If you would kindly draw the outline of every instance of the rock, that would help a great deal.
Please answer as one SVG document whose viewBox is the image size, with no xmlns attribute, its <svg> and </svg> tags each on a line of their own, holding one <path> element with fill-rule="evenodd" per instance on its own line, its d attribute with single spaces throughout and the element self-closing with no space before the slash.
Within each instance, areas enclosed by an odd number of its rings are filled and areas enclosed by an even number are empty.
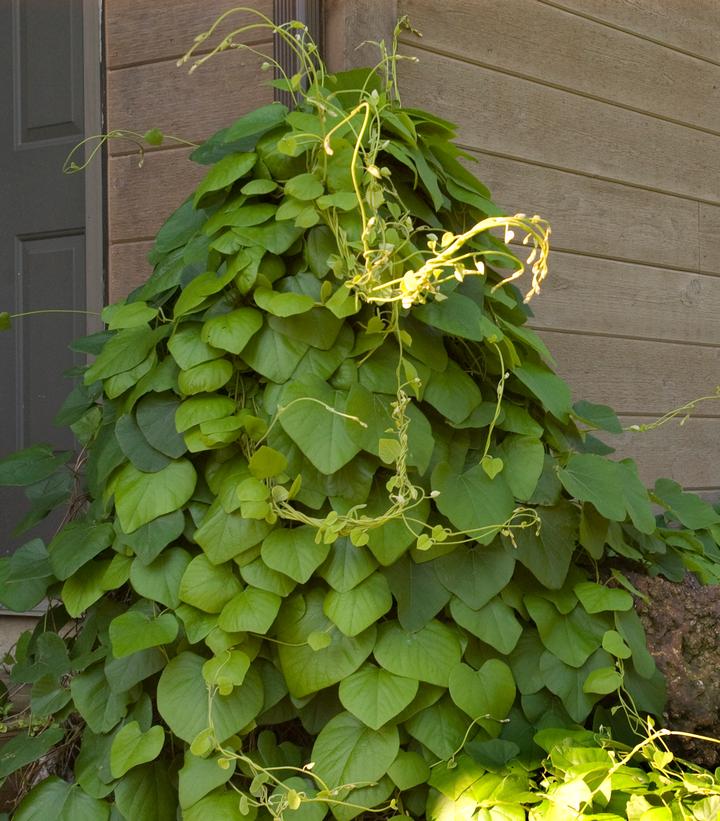
<svg viewBox="0 0 720 821">
<path fill-rule="evenodd" d="M 660 577 L 650 577 L 632 574 L 632 583 L 649 598 L 648 603 L 638 600 L 636 606 L 647 635 L 648 646 L 667 681 L 667 698 L 665 724 L 669 729 L 694 733 L 720 739 L 720 587 L 701 584 L 689 573 L 682 583 L 674 583 Z M 680 756 L 711 770 L 720 765 L 720 744 L 689 738 L 673 737 L 670 747 Z"/>
</svg>

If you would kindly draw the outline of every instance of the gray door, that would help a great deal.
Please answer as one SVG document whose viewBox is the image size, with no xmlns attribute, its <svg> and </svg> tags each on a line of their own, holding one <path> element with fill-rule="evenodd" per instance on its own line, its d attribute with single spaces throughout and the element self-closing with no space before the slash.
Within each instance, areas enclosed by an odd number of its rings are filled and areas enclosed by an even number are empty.
<svg viewBox="0 0 720 821">
<path fill-rule="evenodd" d="M 84 223 L 84 184 L 82 174 L 64 176 L 61 170 L 65 156 L 83 136 L 83 35 L 82 0 L 0 0 L 0 309 L 15 313 L 51 308 L 85 309 Z M 52 425 L 53 418 L 72 383 L 61 374 L 79 362 L 67 348 L 69 340 L 84 333 L 85 319 L 81 314 L 38 315 L 14 322 L 12 331 L 0 334 L 0 456 L 41 441 L 59 448 L 72 447 L 72 436 Z M 8 536 L 23 512 L 24 498 L 20 490 L 0 488 L 0 553 L 7 553 L 22 542 Z"/>
</svg>

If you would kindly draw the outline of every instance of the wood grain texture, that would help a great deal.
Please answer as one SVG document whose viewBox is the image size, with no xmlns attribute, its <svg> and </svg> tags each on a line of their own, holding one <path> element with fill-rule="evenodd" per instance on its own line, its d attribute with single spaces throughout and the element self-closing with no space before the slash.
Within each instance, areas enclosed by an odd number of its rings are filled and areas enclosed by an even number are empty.
<svg viewBox="0 0 720 821">
<path fill-rule="evenodd" d="M 112 277 L 110 281 L 108 298 L 111 303 L 124 298 L 133 290 L 144 282 L 152 272 L 152 268 L 147 260 L 147 254 L 153 246 L 153 241 L 144 241 L 142 242 L 124 243 L 111 245 L 109 251 L 109 265 L 112 272 Z"/>
<path fill-rule="evenodd" d="M 572 390 L 574 400 L 583 399 L 612 406 L 618 413 L 660 415 L 698 397 L 712 394 L 720 381 L 720 348 L 674 343 L 566 333 L 546 329 L 540 333 L 556 360 L 558 373 L 567 380 Z M 706 403 L 702 414 L 720 417 L 720 401 Z"/>
<path fill-rule="evenodd" d="M 694 273 L 668 270 L 557 252 L 550 255 L 550 273 L 540 295 L 532 300 L 531 307 L 535 314 L 532 323 L 535 327 L 693 343 L 720 345 L 720 278 Z"/>
<path fill-rule="evenodd" d="M 124 66 L 181 57 L 192 44 L 195 36 L 208 29 L 219 16 L 235 5 L 225 0 L 203 0 L 202 4 L 194 0 L 155 0 L 151 3 L 134 0 L 105 0 L 106 57 L 108 68 L 113 69 Z M 218 29 L 219 37 L 213 41 L 213 45 L 234 28 L 257 21 L 257 17 L 247 12 L 238 12 L 228 19 L 228 23 Z M 268 16 L 272 17 L 272 0 L 251 0 L 241 4 L 254 8 Z M 235 38 L 237 42 L 255 42 L 268 39 L 266 31 L 259 29 Z"/>
<path fill-rule="evenodd" d="M 604 440 L 618 451 L 612 458 L 632 457 L 638 464 L 640 475 L 645 485 L 652 486 L 658 477 L 671 478 L 688 488 L 718 488 L 707 495 L 716 500 L 720 497 L 720 464 L 712 455 L 717 453 L 717 444 L 720 439 L 720 419 L 691 418 L 683 426 L 674 420 L 657 430 L 641 433 L 626 433 L 619 437 L 603 435 Z M 654 421 L 652 417 L 621 417 L 622 426 Z"/>
<path fill-rule="evenodd" d="M 467 165 L 491 190 L 498 204 L 509 212 L 538 213 L 551 222 L 553 247 L 577 252 L 692 270 L 698 268 L 698 204 L 689 200 L 541 166 L 474 152 L 478 161 Z M 720 229 L 715 235 L 710 224 L 707 232 L 704 270 L 720 272 L 720 253 L 710 253 L 712 247 L 720 248 Z M 704 205 L 710 216 L 720 221 L 720 209 Z"/>
<path fill-rule="evenodd" d="M 170 215 L 190 194 L 208 170 L 187 160 L 190 150 L 179 149 L 149 154 L 142 168 L 138 167 L 137 158 L 133 156 L 119 157 L 110 157 L 108 161 L 108 218 L 110 243 L 151 239 Z"/>
<path fill-rule="evenodd" d="M 385 41 L 389 46 L 398 15 L 397 0 L 325 0 L 324 11 L 326 31 L 325 36 L 325 60 L 330 71 L 335 72 L 354 67 L 377 64 L 379 58 L 379 50 L 368 41 Z"/>
<path fill-rule="evenodd" d="M 710 60 L 720 62 L 720 40 L 717 35 L 720 30 L 720 5 L 714 0 L 541 0 L 552 5 L 590 16 L 635 33 L 640 37 L 650 39 Z"/>
<path fill-rule="evenodd" d="M 505 0 L 501 14 L 496 0 L 447 0 L 440 15 L 435 0 L 400 0 L 399 10 L 411 16 L 413 24 L 423 33 L 422 47 L 443 52 L 489 67 L 523 76 L 702 128 L 720 131 L 720 66 L 708 63 L 607 26 L 534 0 Z M 478 48 L 478 31 L 482 33 L 482 48 Z M 406 42 L 419 45 L 418 41 L 405 37 Z"/>
<path fill-rule="evenodd" d="M 720 189 L 714 176 L 707 169 L 720 167 L 720 139 L 712 135 L 614 106 L 411 47 L 405 46 L 406 54 L 420 58 L 420 63 L 401 62 L 401 86 L 404 104 L 423 106 L 432 100 L 435 113 L 459 122 L 460 142 L 475 148 L 659 190 L 720 203 Z"/>
<path fill-rule="evenodd" d="M 713 206 L 700 202 L 698 215 L 699 223 L 699 235 L 698 239 L 699 259 L 699 265 L 701 270 L 716 272 L 720 272 L 720 207 Z"/>
<path fill-rule="evenodd" d="M 192 141 L 200 141 L 252 109 L 273 101 L 273 91 L 267 84 L 272 74 L 261 70 L 262 57 L 245 52 L 235 51 L 216 56 L 190 75 L 185 68 L 178 68 L 173 60 L 111 71 L 107 77 L 107 106 L 109 127 L 129 129 L 142 133 L 151 128 Z M 133 148 L 131 143 L 114 139 L 109 146 L 111 154 L 126 153 Z M 272 43 L 268 41 L 257 47 L 266 54 L 272 54 Z M 163 147 L 176 147 L 177 143 L 166 141 Z"/>
</svg>

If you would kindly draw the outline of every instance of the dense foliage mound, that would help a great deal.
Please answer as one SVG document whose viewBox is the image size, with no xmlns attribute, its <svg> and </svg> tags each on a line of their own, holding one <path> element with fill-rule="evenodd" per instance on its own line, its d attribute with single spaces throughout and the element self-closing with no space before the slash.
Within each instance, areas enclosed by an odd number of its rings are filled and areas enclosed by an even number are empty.
<svg viewBox="0 0 720 821">
<path fill-rule="evenodd" d="M 533 252 L 531 295 L 546 273 L 548 229 L 539 217 L 502 217 L 485 188 L 462 166 L 449 122 L 400 104 L 393 92 L 394 54 L 379 69 L 328 76 L 293 28 L 284 31 L 304 62 L 307 88 L 297 76 L 281 84 L 298 98 L 293 112 L 277 102 L 253 112 L 212 137 L 191 158 L 210 167 L 201 185 L 160 230 L 151 255 L 155 273 L 129 300 L 104 309 L 107 330 L 75 344 L 96 357 L 59 413 L 85 447 L 77 460 L 39 445 L 0 462 L 0 481 L 27 486 L 36 506 L 26 525 L 71 498 L 73 513 L 48 545 L 35 538 L 1 565 L 3 603 L 24 610 L 47 596 L 52 605 L 40 628 L 20 641 L 11 678 L 31 686 L 32 727 L 3 748 L 0 776 L 49 752 L 50 775 L 28 794 L 14 818 L 171 820 L 248 818 L 351 819 L 371 809 L 381 817 L 518 819 L 534 804 L 536 817 L 567 818 L 584 809 L 617 819 L 686 799 L 710 814 L 711 775 L 696 776 L 706 789 L 677 778 L 650 722 L 643 741 L 639 713 L 661 714 L 664 684 L 648 651 L 624 569 L 631 565 L 680 580 L 687 569 L 716 582 L 720 515 L 666 479 L 649 496 L 631 460 L 614 461 L 591 430 L 621 431 L 611 409 L 572 400 L 541 340 L 525 324 L 530 312 L 513 283 L 524 265 L 491 229 L 524 234 Z M 630 747 L 651 752 L 655 773 L 639 769 Z M 556 780 L 532 772 L 549 751 Z"/>
</svg>

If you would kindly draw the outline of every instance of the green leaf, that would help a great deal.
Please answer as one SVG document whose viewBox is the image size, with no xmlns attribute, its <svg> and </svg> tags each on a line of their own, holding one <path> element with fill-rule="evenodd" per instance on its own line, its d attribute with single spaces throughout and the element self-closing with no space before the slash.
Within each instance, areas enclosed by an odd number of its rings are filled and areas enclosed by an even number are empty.
<svg viewBox="0 0 720 821">
<path fill-rule="evenodd" d="M 110 688 L 101 664 L 76 675 L 72 678 L 70 687 L 75 706 L 77 710 L 93 732 L 98 733 L 106 733 L 114 728 L 127 712 L 128 693 L 114 693 Z"/>
<path fill-rule="evenodd" d="M 175 416 L 175 426 L 177 431 L 182 432 L 205 421 L 223 418 L 233 413 L 237 407 L 235 401 L 229 397 L 213 395 L 204 396 L 200 395 L 186 399 L 178 406 Z"/>
<path fill-rule="evenodd" d="M 627 611 L 617 611 L 613 614 L 617 630 L 630 648 L 632 652 L 633 665 L 641 677 L 649 680 L 656 670 L 655 662 L 647 647 L 647 640 L 642 623 L 636 611 L 632 609 Z"/>
<path fill-rule="evenodd" d="M 308 345 L 291 339 L 265 325 L 258 333 L 254 335 L 243 351 L 243 359 L 252 369 L 272 382 L 283 384 L 291 377 L 300 361 L 308 350 Z"/>
<path fill-rule="evenodd" d="M 191 199 L 188 199 L 167 219 L 156 236 L 154 245 L 148 256 L 150 263 L 154 265 L 162 259 L 164 255 L 186 244 L 201 227 L 206 218 L 206 212 L 195 210 Z"/>
<path fill-rule="evenodd" d="M 568 615 L 561 615 L 551 603 L 537 595 L 526 595 L 524 601 L 530 616 L 536 624 L 541 638 L 546 648 L 564 662 L 572 667 L 581 667 L 593 652 L 599 648 L 605 629 L 601 622 L 588 616 L 582 608 L 577 607 Z"/>
<path fill-rule="evenodd" d="M 550 370 L 547 366 L 526 361 L 521 365 L 513 368 L 512 372 L 533 395 L 537 397 L 545 408 L 554 416 L 562 422 L 567 422 L 572 409 L 570 390 L 565 382 Z"/>
<path fill-rule="evenodd" d="M 71 785 L 56 776 L 51 776 L 43 780 L 28 793 L 19 806 L 13 816 L 16 821 L 74 821 L 108 821 L 110 814 L 110 805 L 85 793 L 79 785 Z"/>
<path fill-rule="evenodd" d="M 590 713 L 594 705 L 599 699 L 598 695 L 587 692 L 584 688 L 584 683 L 593 670 L 606 666 L 611 659 L 602 651 L 592 654 L 581 667 L 575 668 L 567 665 L 552 653 L 546 651 L 542 656 L 539 664 L 540 672 L 546 687 L 561 699 L 564 707 L 573 720 L 582 723 Z"/>
<path fill-rule="evenodd" d="M 605 611 L 628 610 L 633 607 L 633 598 L 628 591 L 618 588 L 608 587 L 592 582 L 583 582 L 575 585 L 573 589 L 587 613 L 594 614 Z"/>
<path fill-rule="evenodd" d="M 632 654 L 631 650 L 617 631 L 613 630 L 609 630 L 603 635 L 602 646 L 605 651 L 618 658 L 623 659 L 630 658 Z"/>
<path fill-rule="evenodd" d="M 233 280 L 235 273 L 229 265 L 222 274 L 210 270 L 195 277 L 186 285 L 176 301 L 173 310 L 175 319 L 201 309 L 209 298 L 220 292 Z"/>
<path fill-rule="evenodd" d="M 359 438 L 362 430 L 362 422 L 345 417 L 347 396 L 344 392 L 335 390 L 320 380 L 307 379 L 303 382 L 295 381 L 287 385 L 282 393 L 279 420 L 283 428 L 313 465 L 322 473 L 329 475 L 335 473 L 352 459 L 360 450 Z"/>
<path fill-rule="evenodd" d="M 212 564 L 206 555 L 201 554 L 192 559 L 188 565 L 181 580 L 179 594 L 181 600 L 205 612 L 212 613 L 220 613 L 225 605 L 242 589 L 242 585 L 234 574 L 230 565 L 226 563 L 218 565 Z"/>
<path fill-rule="evenodd" d="M 262 635 L 267 634 L 277 615 L 282 601 L 281 596 L 271 592 L 253 587 L 248 587 L 227 602 L 221 611 L 218 623 L 220 628 L 228 632 L 253 632 Z"/>
<path fill-rule="evenodd" d="M 262 520 L 245 518 L 238 512 L 226 513 L 218 500 L 211 505 L 194 534 L 194 539 L 202 548 L 208 558 L 216 565 L 240 555 L 262 541 L 270 531 L 271 526 Z"/>
<path fill-rule="evenodd" d="M 654 493 L 656 500 L 668 510 L 673 517 L 686 527 L 693 530 L 699 530 L 720 523 L 720 513 L 714 510 L 712 506 L 695 494 L 683 491 L 679 484 L 669 479 L 658 479 L 655 484 Z"/>
<path fill-rule="evenodd" d="M 195 804 L 213 790 L 229 781 L 235 771 L 236 762 L 233 758 L 229 760 L 226 767 L 219 766 L 219 755 L 206 758 L 195 757 L 188 749 L 185 753 L 184 764 L 178 775 L 179 801 L 181 809 L 186 809 Z"/>
<path fill-rule="evenodd" d="M 485 315 L 481 306 L 467 296 L 455 292 L 448 295 L 447 299 L 418 306 L 413 309 L 413 316 L 421 321 L 450 335 L 480 342 L 493 332 L 500 337 L 500 332 Z"/>
<path fill-rule="evenodd" d="M 4 779 L 10 774 L 23 767 L 40 759 L 62 740 L 66 732 L 61 727 L 51 727 L 41 733 L 33 736 L 26 733 L 21 733 L 5 741 L 0 750 L 0 779 Z"/>
<path fill-rule="evenodd" d="M 258 108 L 241 117 L 228 127 L 217 132 L 191 154 L 191 159 L 196 162 L 206 164 L 214 163 L 228 154 L 233 152 L 253 150 L 259 138 L 267 132 L 283 123 L 288 112 L 288 108 L 278 102 L 274 102 Z"/>
<path fill-rule="evenodd" d="M 434 469 L 432 476 L 432 489 L 439 492 L 436 502 L 438 509 L 451 521 L 454 526 L 483 545 L 489 544 L 502 528 L 512 514 L 515 504 L 512 494 L 502 474 L 491 480 L 484 471 L 480 464 L 458 475 L 448 463 L 442 463 Z"/>
<path fill-rule="evenodd" d="M 196 189 L 193 198 L 193 203 L 196 208 L 205 194 L 227 187 L 243 176 L 247 175 L 254 166 L 257 160 L 257 154 L 250 152 L 245 153 L 234 153 L 222 158 L 213 166 L 204 179 Z"/>
<path fill-rule="evenodd" d="M 576 548 L 577 528 L 577 510 L 566 501 L 554 507 L 537 508 L 536 512 L 540 519 L 539 535 L 534 526 L 514 531 L 516 547 L 515 556 L 545 587 L 552 589 L 561 589 L 567 575 Z"/>
<path fill-rule="evenodd" d="M 243 307 L 227 313 L 207 319 L 202 328 L 202 340 L 212 346 L 237 355 L 241 353 L 251 338 L 262 326 L 262 315 L 254 309 L 249 307 Z"/>
<path fill-rule="evenodd" d="M 185 518 L 182 510 L 177 510 L 152 520 L 136 530 L 131 534 L 126 534 L 116 527 L 119 542 L 131 548 L 144 564 L 148 564 L 156 559 L 162 550 L 169 544 L 180 536 L 184 530 Z"/>
<path fill-rule="evenodd" d="M 291 528 L 279 527 L 270 532 L 264 541 L 261 550 L 262 559 L 270 568 L 283 573 L 302 585 L 309 580 L 313 573 L 326 559 L 330 549 L 329 545 L 323 543 L 317 544 L 315 540 L 316 530 L 312 526 L 303 525 L 298 527 Z"/>
<path fill-rule="evenodd" d="M 6 311 L 2 311 L 0 314 L 0 332 L 5 331 L 10 329 L 12 325 L 10 313 Z"/>
<path fill-rule="evenodd" d="M 449 760 L 461 746 L 469 723 L 467 716 L 452 701 L 449 696 L 445 696 L 439 701 L 418 712 L 405 723 L 405 727 L 410 735 L 426 747 L 434 755 L 443 760 Z"/>
<path fill-rule="evenodd" d="M 12 556 L 0 559 L 0 603 L 11 610 L 18 612 L 33 609 L 44 597 L 48 587 L 53 580 L 52 570 L 47 550 L 41 539 L 37 538 L 21 546 Z"/>
<path fill-rule="evenodd" d="M 505 438 L 498 449 L 497 453 L 504 463 L 505 471 L 505 478 L 515 498 L 521 501 L 528 501 L 534 493 L 543 470 L 544 462 L 544 447 L 541 441 L 535 437 L 509 435 Z"/>
<path fill-rule="evenodd" d="M 464 628 L 487 644 L 495 648 L 504 655 L 511 653 L 515 647 L 522 633 L 522 627 L 516 617 L 514 610 L 510 607 L 499 597 L 495 597 L 484 606 L 476 610 L 469 608 L 461 599 L 453 598 L 450 603 L 450 611 L 457 624 Z"/>
<path fill-rule="evenodd" d="M 368 551 L 354 546 L 348 538 L 339 538 L 331 546 L 329 555 L 325 563 L 319 568 L 319 575 L 335 590 L 341 593 L 346 592 L 355 587 L 372 573 L 377 568 L 377 563 Z"/>
<path fill-rule="evenodd" d="M 444 372 L 433 371 L 425 387 L 424 400 L 433 406 L 450 421 L 457 424 L 463 422 L 482 401 L 482 396 L 480 390 L 473 379 L 454 362 L 450 360 Z"/>
<path fill-rule="evenodd" d="M 153 601 L 159 602 L 170 608 L 177 608 L 180 603 L 179 594 L 180 582 L 191 559 L 190 554 L 186 551 L 177 547 L 172 547 L 164 551 L 159 557 L 148 565 L 139 558 L 134 560 L 130 570 L 130 582 L 137 593 Z"/>
<path fill-rule="evenodd" d="M 119 474 L 115 486 L 115 501 L 117 513 L 122 529 L 125 533 L 131 533 L 159 516 L 178 510 L 190 499 L 195 488 L 197 476 L 192 463 L 187 460 L 182 459 L 173 462 L 161 471 L 150 474 L 139 471 L 131 464 L 126 465 Z"/>
<path fill-rule="evenodd" d="M 133 767 L 152 761 L 158 756 L 164 744 L 165 734 L 163 728 L 157 724 L 143 734 L 137 721 L 133 721 L 123 726 L 113 739 L 110 756 L 111 771 L 114 778 L 120 778 Z"/>
<path fill-rule="evenodd" d="M 376 622 L 392 608 L 393 601 L 386 578 L 380 573 L 374 573 L 351 590 L 341 593 L 331 589 L 327 594 L 323 606 L 325 615 L 347 636 L 356 636 Z"/>
<path fill-rule="evenodd" d="M 233 228 L 234 235 L 244 244 L 248 246 L 259 246 L 276 255 L 282 255 L 290 248 L 303 233 L 304 229 L 295 226 L 288 221 L 273 221 L 264 225 L 244 228 Z"/>
<path fill-rule="evenodd" d="M 296 698 L 302 698 L 340 681 L 352 674 L 370 654 L 375 643 L 376 633 L 374 626 L 353 639 L 340 633 L 323 614 L 323 590 L 313 590 L 304 597 L 298 593 L 283 603 L 276 625 L 278 639 L 284 643 L 277 646 L 281 669 L 291 695 Z M 312 649 L 307 643 L 311 634 L 324 632 L 330 635 L 331 641 L 327 646 L 317 650 Z"/>
<path fill-rule="evenodd" d="M 398 620 L 403 629 L 413 632 L 423 628 L 449 601 L 451 594 L 440 582 L 436 569 L 438 563 L 434 561 L 419 564 L 415 563 L 406 555 L 384 570 L 392 593 L 397 603 L 397 614 Z"/>
<path fill-rule="evenodd" d="M 449 692 L 455 704 L 487 731 L 491 737 L 497 737 L 502 731 L 501 721 L 506 718 L 515 699 L 515 682 L 511 671 L 507 664 L 497 659 L 489 659 L 477 671 L 465 664 L 459 664 L 452 668 L 449 678 Z"/>
<path fill-rule="evenodd" d="M 115 435 L 122 452 L 137 470 L 150 473 L 160 471 L 170 463 L 170 458 L 151 446 L 139 427 L 134 414 L 124 414 L 117 421 L 115 425 Z"/>
<path fill-rule="evenodd" d="M 614 521 L 624 521 L 626 513 L 620 470 L 617 463 L 595 454 L 575 454 L 570 457 L 565 468 L 558 471 L 560 481 L 571 496 L 592 503 L 603 516 Z"/>
<path fill-rule="evenodd" d="M 136 767 L 124 776 L 115 787 L 115 803 L 123 818 L 135 821 L 175 821 L 177 813 L 177 801 L 176 792 L 171 783 L 167 763 L 158 761 Z"/>
<path fill-rule="evenodd" d="M 105 674 L 111 689 L 112 693 L 123 693 L 161 670 L 167 662 L 166 656 L 158 649 L 143 650 L 121 659 L 116 659 L 109 655 L 105 664 Z"/>
<path fill-rule="evenodd" d="M 217 359 L 212 361 L 203 363 L 186 370 L 181 370 L 178 376 L 178 386 L 181 393 L 186 396 L 206 392 L 210 393 L 220 389 L 232 378 L 234 371 L 232 363 L 226 359 Z"/>
<path fill-rule="evenodd" d="M 544 682 L 539 672 L 539 660 L 546 651 L 536 630 L 531 627 L 526 627 L 523 632 L 508 659 L 511 668 L 519 691 L 524 695 L 531 695 L 537 692 L 544 686 Z"/>
<path fill-rule="evenodd" d="M 324 187 L 320 179 L 312 173 L 305 173 L 296 176 L 287 181 L 285 185 L 285 194 L 299 200 L 307 201 L 316 199 L 324 193 Z"/>
<path fill-rule="evenodd" d="M 129 371 L 142 363 L 160 340 L 167 335 L 170 330 L 169 326 L 161 326 L 155 329 L 144 326 L 124 329 L 115 334 L 104 346 L 101 352 L 93 363 L 84 374 L 84 382 L 87 386 L 100 379 L 106 379 L 115 375 Z"/>
<path fill-rule="evenodd" d="M 607 431 L 611 433 L 620 434 L 623 432 L 621 425 L 614 410 L 608 406 L 600 404 L 595 404 L 585 400 L 581 400 L 573 405 L 573 411 L 577 418 L 591 426 L 592 428 Z"/>
<path fill-rule="evenodd" d="M 448 686 L 450 670 L 460 662 L 462 651 L 456 633 L 444 624 L 434 620 L 417 632 L 411 633 L 404 630 L 397 624 L 391 622 L 382 625 L 374 651 L 375 658 L 380 665 L 389 672 L 399 676 L 423 681 L 441 686 Z"/>
<path fill-rule="evenodd" d="M 349 713 L 343 712 L 334 717 L 326 724 L 318 735 L 312 750 L 311 757 L 315 764 L 313 772 L 327 784 L 331 789 L 360 782 L 373 782 L 379 780 L 386 772 L 397 756 L 399 749 L 399 740 L 397 728 L 389 727 L 378 730 L 370 728 L 357 718 Z"/>
<path fill-rule="evenodd" d="M 401 712 L 414 698 L 418 689 L 418 683 L 415 679 L 396 676 L 372 665 L 366 665 L 341 682 L 339 690 L 340 701 L 346 709 L 371 729 L 377 730 Z"/>
<path fill-rule="evenodd" d="M 223 357 L 223 351 L 214 347 L 201 337 L 203 336 L 204 325 L 197 322 L 185 322 L 177 328 L 168 341 L 168 348 L 173 358 L 180 368 L 187 370 L 199 364 Z"/>
<path fill-rule="evenodd" d="M 54 452 L 50 446 L 41 444 L 17 452 L 0 459 L 0 486 L 25 486 L 34 484 L 48 478 L 70 458 L 70 452 Z"/>
<path fill-rule="evenodd" d="M 287 576 L 268 567 L 260 557 L 247 564 L 243 565 L 240 569 L 241 576 L 247 584 L 285 598 L 295 589 L 296 583 Z"/>
<path fill-rule="evenodd" d="M 109 623 L 109 634 L 113 655 L 117 658 L 125 657 L 141 650 L 173 642 L 177 636 L 178 630 L 177 619 L 170 613 L 165 613 L 153 618 L 138 610 L 131 610 L 118 616 Z"/>
<path fill-rule="evenodd" d="M 469 548 L 461 545 L 452 552 L 435 560 L 438 578 L 447 590 L 459 597 L 468 607 L 477 610 L 486 604 L 505 587 L 512 577 L 515 564 L 513 551 L 500 544 L 481 548 Z"/>
<path fill-rule="evenodd" d="M 428 765 L 419 753 L 401 749 L 392 765 L 388 769 L 388 775 L 396 786 L 402 791 L 408 790 L 418 785 L 426 783 L 430 775 L 430 770 Z"/>
<path fill-rule="evenodd" d="M 117 554 L 112 560 L 92 561 L 86 564 L 65 581 L 61 591 L 61 597 L 68 612 L 73 618 L 77 618 L 106 592 L 120 587 L 128 580 L 131 558 Z"/>
<path fill-rule="evenodd" d="M 592 671 L 588 676 L 583 684 L 583 688 L 586 693 L 605 695 L 616 691 L 622 686 L 623 678 L 614 667 L 603 667 Z"/>
<path fill-rule="evenodd" d="M 160 677 L 157 690 L 157 706 L 161 716 L 175 735 L 189 743 L 202 731 L 210 726 L 208 711 L 208 693 L 202 670 L 205 659 L 191 652 L 182 652 L 170 661 Z M 216 739 L 221 743 L 245 727 L 260 713 L 263 703 L 263 687 L 257 671 L 251 666 L 241 686 L 233 688 L 232 692 L 226 696 L 215 694 L 212 700 L 212 716 Z"/>
<path fill-rule="evenodd" d="M 103 322 L 107 324 L 109 330 L 119 330 L 123 328 L 136 327 L 146 325 L 158 315 L 158 309 L 147 305 L 147 303 L 139 301 L 130 303 L 120 302 L 107 306 L 102 310 L 101 317 Z"/>
<path fill-rule="evenodd" d="M 278 292 L 270 289 L 260 287 L 255 290 L 253 296 L 256 303 L 262 310 L 279 317 L 288 317 L 305 313 L 315 307 L 315 300 L 311 297 L 303 294 Z"/>
<path fill-rule="evenodd" d="M 172 425 L 168 425 L 168 420 L 174 418 L 180 404 L 178 398 L 170 393 L 152 393 L 147 395 L 139 401 L 136 407 L 137 422 L 143 434 L 151 446 L 169 458 L 176 459 L 183 455 L 187 450 L 183 437 L 178 434 Z"/>
<path fill-rule="evenodd" d="M 50 558 L 50 565 L 56 577 L 61 580 L 69 578 L 81 567 L 99 554 L 111 544 L 115 535 L 112 525 L 107 523 L 101 524 L 85 521 L 73 521 L 66 524 L 53 539 L 48 546 L 48 551 Z"/>
</svg>

